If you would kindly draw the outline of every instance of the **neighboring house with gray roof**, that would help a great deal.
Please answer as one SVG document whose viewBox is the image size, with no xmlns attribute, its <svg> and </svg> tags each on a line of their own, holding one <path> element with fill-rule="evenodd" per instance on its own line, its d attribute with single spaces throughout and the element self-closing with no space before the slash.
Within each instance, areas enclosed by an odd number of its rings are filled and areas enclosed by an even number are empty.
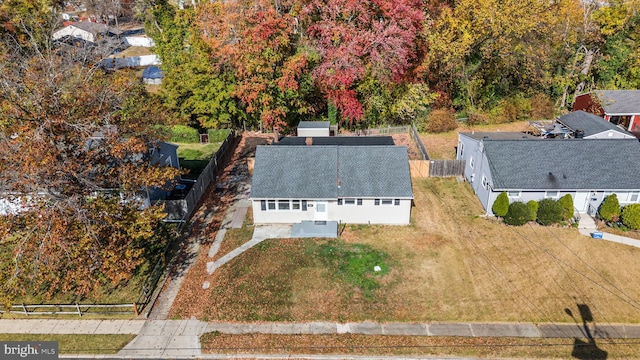
<svg viewBox="0 0 640 360">
<path fill-rule="evenodd" d="M 590 93 L 582 94 L 576 97 L 572 111 L 582 110 L 602 117 L 607 121 L 619 126 L 625 130 L 632 132 L 640 132 L 640 90 L 597 90 Z"/>
<path fill-rule="evenodd" d="M 558 117 L 558 122 L 571 130 L 574 138 L 595 139 L 620 139 L 622 138 L 633 139 L 636 137 L 628 132 L 622 129 L 616 125 L 606 121 L 602 118 L 590 113 L 580 110 Z"/>
<path fill-rule="evenodd" d="M 322 145 L 308 146 L 267 145 L 257 146 L 251 193 L 254 223 L 296 223 L 307 220 L 330 221 L 358 224 L 409 224 L 413 195 L 409 169 L 407 148 L 400 146 L 352 146 Z"/>
<path fill-rule="evenodd" d="M 466 160 L 465 176 L 485 209 L 490 213 L 494 201 L 501 192 L 507 192 L 511 202 L 518 201 L 540 200 L 546 198 L 558 199 L 568 193 L 573 197 L 575 209 L 579 212 L 594 214 L 606 196 L 616 193 L 621 205 L 640 202 L 640 142 L 636 139 L 568 139 L 564 140 L 552 139 L 498 139 L 473 137 L 466 133 L 460 133 L 457 158 Z"/>
</svg>

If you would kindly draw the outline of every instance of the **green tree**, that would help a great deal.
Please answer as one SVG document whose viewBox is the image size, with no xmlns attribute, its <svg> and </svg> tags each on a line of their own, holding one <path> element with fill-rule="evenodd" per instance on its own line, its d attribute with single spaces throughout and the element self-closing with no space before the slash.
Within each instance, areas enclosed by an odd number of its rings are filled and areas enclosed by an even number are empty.
<svg viewBox="0 0 640 360">
<path fill-rule="evenodd" d="M 498 195 L 492 206 L 492 210 L 495 215 L 499 217 L 504 217 L 507 213 L 509 209 L 509 200 L 508 196 L 506 192 L 503 192 Z"/>
<path fill-rule="evenodd" d="M 525 224 L 530 218 L 530 211 L 529 207 L 525 204 L 521 202 L 514 202 L 509 205 L 508 211 L 504 218 L 505 223 L 512 225 L 519 226 Z"/>
<path fill-rule="evenodd" d="M 552 224 L 559 223 L 562 219 L 564 209 L 558 202 L 552 199 L 544 199 L 539 202 L 537 213 L 537 219 L 541 224 L 546 226 Z"/>
<path fill-rule="evenodd" d="M 621 210 L 619 202 L 616 194 L 611 194 L 605 198 L 603 202 L 602 202 L 598 211 L 601 219 L 608 222 L 614 222 L 618 221 L 620 216 Z"/>
<path fill-rule="evenodd" d="M 629 204 L 624 207 L 622 211 L 621 218 L 623 224 L 629 228 L 636 230 L 640 230 L 640 204 Z"/>
<path fill-rule="evenodd" d="M 563 213 L 562 217 L 565 221 L 573 217 L 574 209 L 573 198 L 570 194 L 566 194 L 558 200 L 558 203 L 562 206 L 563 210 Z"/>
<path fill-rule="evenodd" d="M 201 36 L 201 30 L 197 27 L 195 10 L 191 8 L 178 11 L 164 0 L 160 0 L 148 10 L 145 28 L 148 35 L 154 39 L 156 52 L 162 60 L 161 67 L 165 73 L 160 93 L 167 107 L 178 117 L 179 121 L 196 127 L 215 128 L 241 127 L 245 116 L 234 95 L 236 79 L 233 73 L 222 64 Z"/>
<path fill-rule="evenodd" d="M 534 200 L 530 200 L 526 204 L 530 211 L 530 215 L 529 220 L 532 221 L 536 221 L 537 219 L 537 213 L 539 205 L 539 203 L 538 202 Z"/>
</svg>

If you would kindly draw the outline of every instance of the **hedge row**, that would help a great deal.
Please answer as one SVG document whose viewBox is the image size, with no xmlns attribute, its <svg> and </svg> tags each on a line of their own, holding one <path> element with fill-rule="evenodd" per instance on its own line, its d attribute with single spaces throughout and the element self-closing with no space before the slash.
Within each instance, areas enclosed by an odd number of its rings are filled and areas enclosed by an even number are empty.
<svg viewBox="0 0 640 360">
<path fill-rule="evenodd" d="M 625 226 L 631 229 L 640 230 L 640 204 L 630 204 L 621 208 L 616 194 L 613 194 L 606 197 L 600 206 L 599 210 L 599 215 L 601 219 L 607 222 L 616 222 L 620 221 Z"/>
<path fill-rule="evenodd" d="M 550 225 L 569 220 L 573 217 L 573 198 L 568 194 L 564 196 L 557 201 L 552 199 L 544 199 L 537 202 L 533 200 L 526 203 L 518 202 L 509 203 L 506 211 L 504 211 L 505 201 L 508 203 L 508 197 L 506 192 L 502 192 L 495 201 L 500 203 L 493 206 L 493 211 L 499 216 L 504 213 L 504 222 L 510 225 L 520 226 L 530 221 L 536 221 L 543 225 Z"/>
</svg>

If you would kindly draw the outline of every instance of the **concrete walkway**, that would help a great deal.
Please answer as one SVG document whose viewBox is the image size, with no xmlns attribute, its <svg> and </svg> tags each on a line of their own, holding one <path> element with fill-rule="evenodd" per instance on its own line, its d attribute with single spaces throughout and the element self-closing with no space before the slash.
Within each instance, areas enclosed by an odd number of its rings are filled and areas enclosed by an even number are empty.
<svg viewBox="0 0 640 360">
<path fill-rule="evenodd" d="M 121 354 L 135 355 L 144 349 L 149 356 L 152 349 L 157 356 L 182 356 L 188 354 L 171 352 L 170 348 L 192 349 L 190 355 L 195 355 L 199 350 L 199 344 L 194 341 L 202 334 L 216 331 L 227 334 L 248 334 L 252 333 L 273 334 L 349 334 L 427 336 L 482 337 L 558 338 L 584 338 L 588 337 L 583 324 L 573 323 L 554 324 L 514 323 L 476 323 L 454 322 L 418 323 L 393 323 L 361 322 L 339 323 L 332 322 L 262 323 L 230 323 L 212 322 L 208 323 L 193 319 L 188 320 L 92 320 L 13 319 L 0 319 L 0 334 L 133 334 L 144 333 L 149 335 L 148 339 L 137 338 L 125 347 Z M 588 323 L 589 333 L 595 338 L 640 339 L 640 324 L 613 324 L 601 325 Z"/>
<path fill-rule="evenodd" d="M 591 237 L 591 233 L 598 231 L 596 223 L 594 219 L 589 215 L 585 213 L 580 213 L 580 220 L 578 225 L 578 229 L 581 234 Z M 602 240 L 604 240 L 623 244 L 640 248 L 640 240 L 608 233 L 603 231 L 603 236 Z"/>
</svg>

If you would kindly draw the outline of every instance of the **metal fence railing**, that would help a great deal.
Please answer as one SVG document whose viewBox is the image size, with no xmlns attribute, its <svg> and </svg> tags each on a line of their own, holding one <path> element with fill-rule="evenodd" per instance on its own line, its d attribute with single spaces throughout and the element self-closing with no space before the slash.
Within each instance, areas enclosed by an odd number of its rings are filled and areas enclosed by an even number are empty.
<svg viewBox="0 0 640 360">
<path fill-rule="evenodd" d="M 75 315 L 82 316 L 88 314 L 106 315 L 123 314 L 129 314 L 138 316 L 138 304 L 134 303 L 124 304 L 82 304 L 76 303 L 74 304 L 27 304 L 13 305 L 9 307 L 9 311 L 0 310 L 0 313 L 10 312 L 27 316 L 32 315 Z M 131 309 L 127 311 L 119 310 L 125 308 Z M 66 309 L 73 309 L 71 310 L 64 310 Z"/>
</svg>

